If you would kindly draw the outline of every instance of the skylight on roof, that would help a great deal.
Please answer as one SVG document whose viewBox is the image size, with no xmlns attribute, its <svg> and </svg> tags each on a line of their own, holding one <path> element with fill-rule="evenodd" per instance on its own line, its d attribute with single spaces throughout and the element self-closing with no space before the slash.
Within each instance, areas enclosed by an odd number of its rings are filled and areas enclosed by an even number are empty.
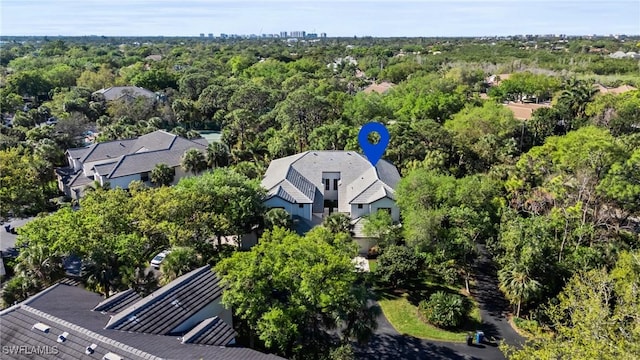
<svg viewBox="0 0 640 360">
<path fill-rule="evenodd" d="M 35 329 L 45 333 L 48 333 L 50 329 L 51 328 L 47 325 L 43 323 L 37 323 L 33 325 L 32 329 Z"/>
<path fill-rule="evenodd" d="M 121 360 L 124 358 L 114 353 L 110 352 L 106 354 L 105 354 L 102 359 L 105 360 Z"/>
</svg>

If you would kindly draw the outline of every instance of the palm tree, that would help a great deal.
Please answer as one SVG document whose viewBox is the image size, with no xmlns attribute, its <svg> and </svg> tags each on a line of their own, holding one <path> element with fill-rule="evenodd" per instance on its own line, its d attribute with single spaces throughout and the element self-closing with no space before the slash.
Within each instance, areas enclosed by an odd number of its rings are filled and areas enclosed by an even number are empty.
<svg viewBox="0 0 640 360">
<path fill-rule="evenodd" d="M 124 284 L 130 288 L 143 297 L 148 295 L 154 291 L 158 288 L 158 280 L 152 270 L 146 270 L 144 266 L 140 266 L 133 268 L 125 268 L 126 274 L 123 275 Z"/>
<path fill-rule="evenodd" d="M 174 180 L 175 176 L 175 169 L 170 167 L 163 163 L 159 163 L 161 164 L 157 164 L 150 174 L 150 179 L 153 184 L 160 186 L 167 186 L 171 184 Z"/>
<path fill-rule="evenodd" d="M 290 229 L 291 225 L 291 216 L 284 209 L 280 208 L 273 208 L 266 212 L 264 216 L 265 228 L 268 229 L 272 229 L 278 226 L 283 228 Z"/>
<path fill-rule="evenodd" d="M 517 306 L 516 317 L 520 317 L 521 304 L 530 300 L 541 290 L 541 284 L 529 275 L 529 269 L 522 266 L 511 265 L 503 268 L 498 272 L 498 277 L 500 284 L 500 290 L 503 291 L 511 303 Z"/>
<path fill-rule="evenodd" d="M 181 166 L 185 171 L 190 172 L 197 175 L 197 174 L 206 169 L 207 165 L 204 154 L 196 149 L 188 149 L 184 154 L 182 158 L 182 162 Z"/>
<path fill-rule="evenodd" d="M 581 118 L 585 116 L 585 111 L 588 103 L 591 102 L 598 91 L 592 84 L 584 81 L 571 78 L 566 82 L 565 89 L 560 94 L 558 98 L 558 104 L 564 104 L 571 110 L 572 114 L 575 118 Z"/>
<path fill-rule="evenodd" d="M 220 142 L 214 142 L 209 144 L 207 148 L 207 155 L 206 157 L 208 165 L 210 168 L 227 166 L 229 163 L 230 153 L 228 147 L 224 144 Z"/>
<path fill-rule="evenodd" d="M 117 255 L 114 253 L 103 249 L 95 252 L 83 260 L 81 275 L 85 280 L 89 289 L 102 293 L 108 298 L 113 291 L 119 290 L 123 287 L 122 274 L 127 272 Z"/>
<path fill-rule="evenodd" d="M 49 286 L 64 276 L 65 271 L 61 257 L 53 252 L 46 245 L 34 243 L 25 248 L 20 251 L 15 268 L 15 272 L 19 275 L 27 279 L 36 287 Z"/>
<path fill-rule="evenodd" d="M 166 256 L 161 265 L 160 270 L 162 274 L 161 279 L 161 284 L 166 284 L 179 277 L 197 268 L 202 265 L 202 257 L 192 247 L 176 247 Z"/>
<path fill-rule="evenodd" d="M 350 234 L 352 227 L 351 220 L 348 215 L 342 213 L 334 212 L 326 217 L 323 222 L 323 226 L 327 228 L 331 232 L 335 234 L 340 233 L 345 233 Z"/>
</svg>

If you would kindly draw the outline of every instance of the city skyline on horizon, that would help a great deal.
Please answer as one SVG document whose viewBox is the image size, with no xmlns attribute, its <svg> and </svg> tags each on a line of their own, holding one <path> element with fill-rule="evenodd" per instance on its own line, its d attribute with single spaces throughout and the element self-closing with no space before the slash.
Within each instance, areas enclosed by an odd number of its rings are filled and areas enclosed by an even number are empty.
<svg viewBox="0 0 640 360">
<path fill-rule="evenodd" d="M 305 31 L 309 33 L 327 33 L 327 37 L 479 37 L 558 34 L 572 36 L 621 34 L 640 35 L 640 1 L 630 0 L 601 1 L 538 1 L 535 6 L 525 0 L 469 0 L 452 2 L 405 0 L 396 2 L 351 0 L 341 2 L 335 1 L 283 0 L 259 1 L 252 0 L 226 1 L 186 0 L 181 2 L 173 0 L 155 1 L 136 0 L 130 1 L 123 0 L 99 1 L 61 0 L 54 2 L 43 0 L 22 1 L 18 0 L 2 0 L 0 36 L 140 36 L 195 37 L 202 33 L 218 36 L 222 33 L 244 35 L 279 34 L 283 31 Z"/>
</svg>

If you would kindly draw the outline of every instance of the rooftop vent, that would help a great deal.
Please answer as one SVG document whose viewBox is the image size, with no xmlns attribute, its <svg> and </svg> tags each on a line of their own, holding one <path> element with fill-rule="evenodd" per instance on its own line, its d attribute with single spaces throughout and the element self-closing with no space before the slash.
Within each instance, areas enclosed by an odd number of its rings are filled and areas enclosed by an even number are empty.
<svg viewBox="0 0 640 360">
<path fill-rule="evenodd" d="M 36 329 L 45 333 L 48 333 L 50 329 L 50 327 L 42 323 L 37 323 L 33 325 L 32 329 Z"/>
<path fill-rule="evenodd" d="M 120 356 L 114 353 L 108 352 L 110 353 L 105 354 L 102 359 L 105 360 L 122 360 L 124 359 Z"/>
<path fill-rule="evenodd" d="M 175 299 L 170 303 L 173 305 L 176 307 L 182 306 L 181 305 L 181 304 L 179 300 Z"/>
<path fill-rule="evenodd" d="M 57 342 L 61 343 L 65 341 L 66 341 L 67 338 L 69 334 L 68 332 L 64 332 L 58 336 Z"/>
<path fill-rule="evenodd" d="M 98 346 L 94 343 L 93 343 L 85 349 L 85 354 L 89 355 L 94 353 L 97 347 Z"/>
</svg>

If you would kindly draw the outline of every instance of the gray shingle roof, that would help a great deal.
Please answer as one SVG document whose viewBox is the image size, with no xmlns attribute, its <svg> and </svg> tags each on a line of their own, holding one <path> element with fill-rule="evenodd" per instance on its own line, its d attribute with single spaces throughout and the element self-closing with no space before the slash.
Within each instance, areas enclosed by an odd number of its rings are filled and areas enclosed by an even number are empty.
<svg viewBox="0 0 640 360">
<path fill-rule="evenodd" d="M 141 299 L 140 295 L 136 293 L 133 289 L 128 289 L 128 290 L 120 292 L 106 299 L 98 304 L 93 310 L 97 311 L 114 313 L 124 309 Z"/>
<path fill-rule="evenodd" d="M 114 87 L 104 88 L 97 91 L 92 94 L 102 94 L 107 101 L 117 100 L 125 96 L 137 97 L 144 96 L 151 99 L 155 99 L 156 95 L 154 92 L 144 88 L 132 86 L 116 86 Z"/>
<path fill-rule="evenodd" d="M 164 335 L 169 335 L 178 326 L 220 297 L 223 289 L 219 286 L 219 279 L 209 266 L 204 266 L 180 277 L 148 296 L 140 300 L 113 316 L 105 328 L 127 331 Z"/>
<path fill-rule="evenodd" d="M 94 166 L 94 171 L 99 174 L 101 175 L 105 175 L 110 173 L 113 169 L 117 163 L 117 161 L 111 161 L 113 162 L 109 162 L 97 165 Z"/>
<path fill-rule="evenodd" d="M 70 155 L 71 157 L 75 159 L 79 159 L 83 157 L 86 153 L 88 151 L 89 147 L 85 147 L 81 148 L 76 148 L 68 149 L 67 151 Z"/>
<path fill-rule="evenodd" d="M 393 197 L 394 189 L 401 178 L 395 166 L 385 160 L 380 160 L 374 168 L 367 159 L 362 155 L 352 151 L 308 151 L 276 160 L 271 162 L 262 182 L 262 186 L 268 189 L 268 197 L 279 196 L 290 202 L 307 203 L 313 202 L 315 209 L 323 207 L 323 193 L 322 172 L 339 172 L 341 177 L 338 189 L 338 212 L 350 212 L 350 204 L 359 202 L 368 203 L 385 196 Z"/>
<path fill-rule="evenodd" d="M 70 188 L 74 188 L 90 184 L 94 181 L 90 178 L 86 177 L 82 171 L 83 170 L 78 170 L 76 174 L 71 177 L 68 182 Z"/>
<path fill-rule="evenodd" d="M 132 139 L 111 141 L 94 144 L 86 148 L 72 149 L 66 151 L 73 157 L 77 158 L 83 163 L 112 159 L 113 161 L 95 166 L 95 170 L 101 175 L 111 179 L 151 171 L 156 164 L 163 163 L 171 167 L 179 166 L 184 152 L 189 149 L 195 149 L 205 152 L 208 144 L 206 139 L 186 139 L 162 130 L 160 130 Z"/>
<path fill-rule="evenodd" d="M 130 152 L 130 148 L 136 143 L 136 139 L 127 139 L 123 140 L 118 140 L 93 144 L 87 148 L 85 153 L 80 159 L 81 163 L 91 162 L 109 159 L 115 159 Z"/>
<path fill-rule="evenodd" d="M 357 190 L 356 191 L 361 193 L 355 197 L 351 202 L 355 204 L 369 204 L 377 200 L 387 197 L 394 199 L 396 198 L 392 189 L 381 181 L 377 180 L 370 185 L 365 189 L 361 191 Z"/>
<path fill-rule="evenodd" d="M 14 359 L 53 358 L 60 359 L 101 358 L 106 354 L 111 352 L 128 359 L 161 359 L 153 355 L 101 335 L 26 305 L 9 308 L 7 311 L 1 313 L 2 327 L 0 338 L 3 346 L 25 346 L 34 347 L 48 353 L 37 356 L 29 355 L 27 351 L 11 354 L 10 358 Z M 37 322 L 45 325 L 49 328 L 46 333 L 33 327 Z M 85 352 L 87 347 L 93 344 L 97 345 L 92 355 L 88 356 Z M 64 342 L 58 342 L 58 336 L 64 333 L 68 333 Z"/>
<path fill-rule="evenodd" d="M 199 324 L 183 336 L 182 343 L 187 343 L 205 345 L 210 345 L 221 346 L 228 345 L 237 335 L 234 329 L 221 319 L 218 316 L 210 318 L 204 320 Z"/>
<path fill-rule="evenodd" d="M 189 343 L 182 343 L 180 338 L 176 337 L 111 330 L 104 327 L 110 318 L 110 314 L 90 310 L 103 300 L 99 295 L 75 286 L 56 284 L 33 296 L 22 303 L 0 312 L 0 344 L 8 346 L 58 346 L 59 355 L 54 358 L 68 359 L 95 358 L 100 359 L 106 352 L 112 352 L 128 359 L 151 359 L 155 358 L 172 359 L 265 360 L 283 359 L 277 356 L 263 353 L 247 348 L 198 345 Z M 37 332 L 32 327 L 37 321 L 52 327 L 48 334 Z M 90 343 L 98 344 L 95 354 L 89 357 L 83 352 Z M 13 354 L 12 359 L 47 359 L 53 356 L 20 356 Z M 56 343 L 57 336 L 65 331 L 69 333 L 68 339 L 63 343 Z"/>
</svg>

